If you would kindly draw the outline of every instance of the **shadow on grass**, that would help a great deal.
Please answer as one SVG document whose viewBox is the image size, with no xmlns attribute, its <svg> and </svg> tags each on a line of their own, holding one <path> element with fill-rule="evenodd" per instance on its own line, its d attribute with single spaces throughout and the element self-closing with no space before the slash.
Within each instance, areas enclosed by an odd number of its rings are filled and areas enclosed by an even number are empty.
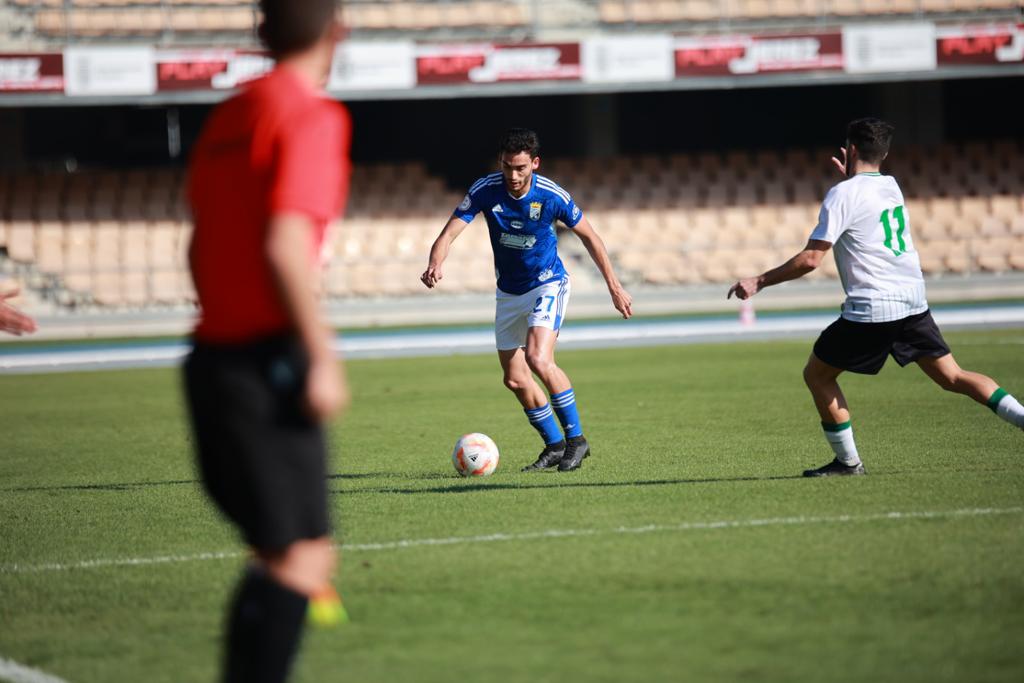
<svg viewBox="0 0 1024 683">
<path fill-rule="evenodd" d="M 172 486 L 198 485 L 202 483 L 197 479 L 183 479 L 179 480 L 109 483 L 41 486 L 35 486 L 0 488 L 0 492 L 30 492 L 53 491 L 125 491 Z M 375 479 L 389 477 L 387 473 L 373 472 L 375 473 L 359 473 L 347 474 L 337 473 L 327 475 L 326 480 L 344 480 Z"/>
<path fill-rule="evenodd" d="M 803 479 L 802 475 L 791 475 L 767 476 L 760 477 L 752 476 L 682 479 L 647 480 L 615 482 L 568 482 L 563 479 L 558 483 L 455 483 L 445 486 L 417 488 L 374 487 L 370 488 L 332 489 L 331 494 L 400 494 L 404 495 L 427 494 L 470 493 L 488 491 L 572 488 L 605 488 L 667 486 L 746 482 L 779 481 L 786 480 Z M 553 472 L 535 474 L 539 477 L 552 476 L 566 477 L 564 475 L 557 475 Z"/>
</svg>

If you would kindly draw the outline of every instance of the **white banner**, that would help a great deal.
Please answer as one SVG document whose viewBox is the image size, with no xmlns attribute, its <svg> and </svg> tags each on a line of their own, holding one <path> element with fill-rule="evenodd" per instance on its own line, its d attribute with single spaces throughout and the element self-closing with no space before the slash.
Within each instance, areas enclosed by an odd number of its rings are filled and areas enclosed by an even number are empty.
<svg viewBox="0 0 1024 683">
<path fill-rule="evenodd" d="M 415 44 L 410 41 L 369 43 L 346 42 L 339 45 L 335 52 L 328 87 L 330 91 L 391 89 L 409 89 L 417 86 Z"/>
<path fill-rule="evenodd" d="M 845 59 L 845 70 L 849 73 L 869 73 L 935 70 L 937 66 L 936 47 L 936 26 L 929 22 L 916 22 L 879 25 L 852 25 L 843 27 L 843 52 Z"/>
<path fill-rule="evenodd" d="M 588 38 L 582 42 L 582 81 L 594 83 L 671 81 L 675 78 L 673 37 L 669 35 L 649 35 L 645 36 L 623 36 Z"/>
<path fill-rule="evenodd" d="M 157 88 L 156 68 L 153 48 L 145 46 L 132 47 L 70 47 L 64 50 L 65 93 L 70 96 L 125 96 L 149 95 L 155 93 Z"/>
</svg>

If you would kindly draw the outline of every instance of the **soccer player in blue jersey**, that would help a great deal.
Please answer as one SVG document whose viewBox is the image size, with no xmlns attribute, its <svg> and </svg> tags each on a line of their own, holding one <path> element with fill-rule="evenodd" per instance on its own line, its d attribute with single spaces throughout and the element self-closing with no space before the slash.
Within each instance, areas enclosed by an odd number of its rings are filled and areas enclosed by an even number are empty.
<svg viewBox="0 0 1024 683">
<path fill-rule="evenodd" d="M 631 299 L 616 276 L 604 244 L 571 196 L 554 182 L 535 172 L 540 166 L 538 135 L 531 130 L 517 128 L 509 130 L 501 140 L 499 151 L 500 170 L 475 182 L 432 246 L 428 266 L 421 279 L 428 288 L 434 288 L 443 277 L 443 265 L 452 243 L 481 211 L 488 225 L 497 278 L 495 327 L 497 348 L 505 384 L 519 399 L 531 424 L 541 435 L 546 445 L 537 459 L 522 471 L 533 471 L 557 467 L 560 472 L 578 469 L 591 450 L 582 430 L 572 384 L 553 358 L 559 330 L 564 321 L 570 292 L 570 280 L 557 252 L 556 220 L 561 222 L 580 238 L 607 283 L 614 308 L 626 319 L 632 316 Z M 534 379 L 534 373 L 547 389 L 547 395 Z"/>
</svg>

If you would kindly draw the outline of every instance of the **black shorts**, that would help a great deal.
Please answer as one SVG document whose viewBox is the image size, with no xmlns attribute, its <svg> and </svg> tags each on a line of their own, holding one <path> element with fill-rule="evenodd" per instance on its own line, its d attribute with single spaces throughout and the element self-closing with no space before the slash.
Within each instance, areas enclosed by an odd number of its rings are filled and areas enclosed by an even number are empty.
<svg viewBox="0 0 1024 683">
<path fill-rule="evenodd" d="M 878 374 L 890 354 L 901 367 L 924 357 L 942 357 L 951 352 L 929 310 L 897 321 L 877 323 L 853 322 L 841 317 L 823 331 L 814 345 L 813 352 L 818 359 L 834 367 L 860 374 Z"/>
<path fill-rule="evenodd" d="M 322 427 L 305 414 L 303 400 L 308 361 L 298 342 L 289 336 L 231 345 L 196 343 L 184 366 L 186 390 L 196 447 L 198 466 L 205 489 L 224 513 L 240 528 L 250 546 L 263 550 L 281 550 L 297 540 L 319 538 L 329 533 L 326 485 L 326 443 Z"/>
</svg>

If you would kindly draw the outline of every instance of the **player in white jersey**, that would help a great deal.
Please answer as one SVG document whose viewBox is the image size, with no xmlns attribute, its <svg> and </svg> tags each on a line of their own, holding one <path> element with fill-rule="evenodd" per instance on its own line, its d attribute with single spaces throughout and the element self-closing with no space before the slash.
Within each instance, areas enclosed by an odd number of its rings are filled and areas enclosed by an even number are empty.
<svg viewBox="0 0 1024 683">
<path fill-rule="evenodd" d="M 590 450 L 580 422 L 575 393 L 568 376 L 555 364 L 554 351 L 570 293 L 569 277 L 557 253 L 556 220 L 578 235 L 605 279 L 614 306 L 625 319 L 631 316 L 631 298 L 617 279 L 604 244 L 567 191 L 535 172 L 540 165 L 538 136 L 532 130 L 511 129 L 500 142 L 499 161 L 501 172 L 485 176 L 474 183 L 432 246 L 427 269 L 420 278 L 429 289 L 437 285 L 443 275 L 443 266 L 452 242 L 480 212 L 484 215 L 492 244 L 496 278 L 496 344 L 506 387 L 516 394 L 529 421 L 545 441 L 543 452 L 524 471 L 542 470 L 557 466 L 560 472 L 578 469 Z M 547 395 L 533 378 L 534 373 L 547 390 Z"/>
<path fill-rule="evenodd" d="M 910 231 L 910 222 L 903 195 L 894 178 L 880 174 L 880 165 L 888 153 L 895 128 L 881 119 L 857 119 L 849 124 L 842 159 L 833 158 L 834 165 L 847 179 L 829 190 L 820 211 L 819 221 L 803 251 L 783 264 L 756 277 L 740 280 L 729 289 L 728 297 L 749 298 L 767 286 L 798 278 L 816 269 L 827 251 L 832 248 L 846 297 L 840 318 L 822 332 L 804 369 L 804 377 L 821 418 L 825 436 L 836 457 L 823 467 L 803 472 L 806 477 L 865 474 L 854 440 L 847 403 L 836 379 L 844 371 L 877 375 L 890 354 L 902 367 L 913 361 L 944 390 L 963 394 L 988 407 L 1006 421 L 1024 430 L 1024 407 L 989 377 L 959 368 L 929 311 L 920 264 Z"/>
</svg>

